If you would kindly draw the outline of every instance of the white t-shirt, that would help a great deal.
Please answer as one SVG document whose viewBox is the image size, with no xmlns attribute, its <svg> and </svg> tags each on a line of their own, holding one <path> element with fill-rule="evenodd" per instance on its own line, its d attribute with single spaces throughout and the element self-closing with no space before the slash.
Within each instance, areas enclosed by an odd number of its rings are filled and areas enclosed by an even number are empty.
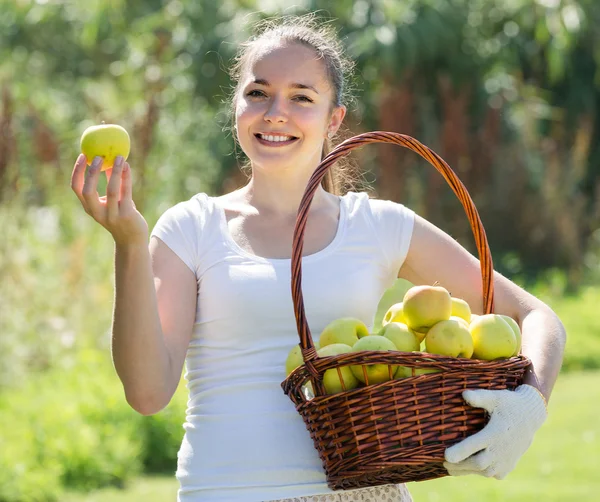
<svg viewBox="0 0 600 502">
<path fill-rule="evenodd" d="M 291 294 L 291 260 L 258 257 L 238 246 L 229 233 L 224 210 L 215 199 L 202 193 L 167 210 L 160 218 L 152 232 L 172 249 L 194 273 L 197 279 L 198 296 L 194 330 L 187 354 L 185 378 L 188 382 L 189 395 L 184 437 L 178 457 L 179 502 L 262 501 L 330 493 L 320 459 L 302 419 L 280 386 L 286 375 L 284 365 L 289 350 L 299 343 Z M 308 323 L 315 342 L 325 326 L 334 319 L 350 316 L 361 319 L 371 328 L 378 303 L 385 289 L 393 283 L 408 251 L 414 220 L 414 212 L 398 203 L 371 199 L 364 193 L 351 192 L 340 198 L 340 216 L 336 235 L 327 248 L 303 258 L 302 287 Z"/>
</svg>

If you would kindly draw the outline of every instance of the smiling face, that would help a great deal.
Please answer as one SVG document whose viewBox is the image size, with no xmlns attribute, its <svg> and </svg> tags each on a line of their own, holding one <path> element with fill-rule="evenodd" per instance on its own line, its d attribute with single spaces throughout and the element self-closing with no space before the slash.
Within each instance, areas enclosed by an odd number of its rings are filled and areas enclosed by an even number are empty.
<svg viewBox="0 0 600 502">
<path fill-rule="evenodd" d="M 312 173 L 320 161 L 324 140 L 329 132 L 337 131 L 345 114 L 345 107 L 333 107 L 334 93 L 323 61 L 319 59 L 313 49 L 297 43 L 287 43 L 260 46 L 242 76 L 238 94 L 236 98 L 236 124 L 238 140 L 241 147 L 251 161 L 253 170 L 283 173 L 290 170 L 306 170 Z"/>
</svg>

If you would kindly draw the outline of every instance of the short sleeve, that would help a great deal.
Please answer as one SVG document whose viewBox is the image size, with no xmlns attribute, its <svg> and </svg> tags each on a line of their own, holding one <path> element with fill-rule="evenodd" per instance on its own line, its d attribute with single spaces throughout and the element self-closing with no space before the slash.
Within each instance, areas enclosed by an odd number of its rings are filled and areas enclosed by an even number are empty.
<svg viewBox="0 0 600 502">
<path fill-rule="evenodd" d="M 414 226 L 415 214 L 412 210 L 401 204 L 386 200 L 370 199 L 369 202 L 374 229 L 383 251 L 388 260 L 395 274 L 399 271 L 407 256 L 412 236 Z"/>
<path fill-rule="evenodd" d="M 187 201 L 181 202 L 165 211 L 159 218 L 151 233 L 151 236 L 156 236 L 162 241 L 197 275 L 198 271 L 199 243 L 202 219 L 201 210 L 202 205 L 201 196 L 197 196 Z"/>
</svg>

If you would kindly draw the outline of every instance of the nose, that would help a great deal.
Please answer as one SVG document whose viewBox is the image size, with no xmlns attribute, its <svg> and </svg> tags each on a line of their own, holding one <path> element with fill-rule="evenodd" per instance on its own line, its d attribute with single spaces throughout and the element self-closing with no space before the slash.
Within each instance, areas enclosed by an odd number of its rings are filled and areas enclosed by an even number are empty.
<svg viewBox="0 0 600 502">
<path fill-rule="evenodd" d="M 285 108 L 284 99 L 278 97 L 274 97 L 271 101 L 264 115 L 264 120 L 271 123 L 283 123 L 287 122 L 287 112 Z"/>
</svg>

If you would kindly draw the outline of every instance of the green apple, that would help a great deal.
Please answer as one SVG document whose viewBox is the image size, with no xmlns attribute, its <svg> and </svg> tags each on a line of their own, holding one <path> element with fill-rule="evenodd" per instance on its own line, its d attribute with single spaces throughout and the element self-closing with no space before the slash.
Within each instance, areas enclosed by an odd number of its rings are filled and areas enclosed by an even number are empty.
<svg viewBox="0 0 600 502">
<path fill-rule="evenodd" d="M 336 343 L 340 343 L 348 345 L 352 347 L 358 340 L 358 339 L 369 335 L 369 331 L 366 325 L 361 320 L 350 317 L 345 317 L 330 322 L 321 333 L 319 339 L 320 348 Z"/>
<path fill-rule="evenodd" d="M 329 395 L 356 388 L 359 384 L 358 380 L 354 375 L 349 366 L 343 366 L 326 370 L 323 376 L 323 383 L 327 394 Z M 317 351 L 318 356 L 323 357 L 332 356 L 352 352 L 352 347 L 348 345 L 339 343 L 335 343 L 325 346 Z"/>
<path fill-rule="evenodd" d="M 378 334 L 391 340 L 398 351 L 409 352 L 420 351 L 420 340 L 413 331 L 404 324 L 397 322 L 390 322 L 383 327 Z M 399 366 L 394 377 L 397 378 L 404 376 L 411 376 L 411 372 L 410 368 Z"/>
<path fill-rule="evenodd" d="M 383 325 L 383 318 L 392 305 L 402 302 L 403 299 L 407 291 L 414 286 L 411 282 L 401 278 L 397 278 L 394 282 L 392 286 L 385 290 L 378 304 L 374 320 L 374 332 L 377 332 Z"/>
<path fill-rule="evenodd" d="M 80 140 L 80 147 L 81 151 L 86 157 L 89 165 L 97 155 L 103 158 L 101 170 L 104 171 L 112 168 L 116 157 L 120 155 L 127 159 L 130 152 L 130 138 L 128 133 L 122 126 L 115 124 L 103 124 L 99 125 L 91 126 L 84 130 Z"/>
<path fill-rule="evenodd" d="M 419 351 L 420 347 L 420 341 L 413 331 L 408 328 L 405 324 L 397 322 L 390 322 L 383 327 L 379 332 L 378 335 L 387 338 L 393 342 L 398 351 L 408 352 Z"/>
<path fill-rule="evenodd" d="M 382 364 L 369 364 L 371 365 L 350 366 L 352 372 L 357 379 L 364 383 L 372 384 L 381 383 L 393 379 L 397 370 L 397 366 L 393 366 Z M 395 345 L 390 339 L 380 335 L 370 335 L 357 341 L 352 348 L 353 352 L 366 351 L 396 351 L 397 349 Z"/>
<path fill-rule="evenodd" d="M 520 328 L 518 323 L 514 319 L 509 316 L 500 314 L 500 315 L 509 325 L 514 332 L 517 344 L 516 348 L 512 356 L 517 356 L 521 350 L 522 340 L 522 336 Z"/>
<path fill-rule="evenodd" d="M 460 298 L 451 297 L 452 306 L 451 311 L 451 316 L 454 316 L 462 318 L 469 324 L 471 320 L 471 310 L 469 304 L 464 300 Z"/>
<path fill-rule="evenodd" d="M 488 314 L 480 316 L 471 322 L 469 329 L 473 340 L 474 351 L 472 357 L 477 359 L 492 360 L 511 357 L 515 352 L 517 345 L 517 341 L 514 333 L 511 327 L 500 315 L 492 314 Z"/>
<path fill-rule="evenodd" d="M 449 319 L 450 320 L 440 321 L 430 328 L 425 339 L 425 344 L 426 352 L 453 357 L 458 357 L 469 358 L 472 356 L 474 347 L 471 335 L 467 327 L 460 321 Z"/>
<path fill-rule="evenodd" d="M 395 379 L 399 379 L 426 374 L 435 373 L 442 371 L 441 370 L 430 368 L 412 368 L 400 366 L 396 372 Z"/>
<path fill-rule="evenodd" d="M 459 322 L 463 325 L 468 329 L 470 324 L 468 320 L 467 322 L 464 318 L 456 316 L 452 316 L 451 315 L 450 320 L 454 320 Z"/>
<path fill-rule="evenodd" d="M 403 300 L 403 314 L 407 325 L 412 329 L 421 332 L 425 332 L 436 323 L 443 320 L 448 320 L 452 311 L 452 303 L 450 293 L 444 288 L 440 286 L 435 286 L 422 285 L 415 286 L 408 290 Z"/>
<path fill-rule="evenodd" d="M 472 322 L 479 317 L 481 316 L 477 314 L 473 314 L 473 312 L 470 317 L 470 323 Z"/>
<path fill-rule="evenodd" d="M 293 347 L 289 352 L 285 364 L 286 376 L 289 376 L 290 373 L 299 366 L 304 365 L 304 360 L 301 353 L 301 348 L 299 344 Z M 319 345 L 315 342 L 315 349 L 319 350 Z"/>
</svg>

